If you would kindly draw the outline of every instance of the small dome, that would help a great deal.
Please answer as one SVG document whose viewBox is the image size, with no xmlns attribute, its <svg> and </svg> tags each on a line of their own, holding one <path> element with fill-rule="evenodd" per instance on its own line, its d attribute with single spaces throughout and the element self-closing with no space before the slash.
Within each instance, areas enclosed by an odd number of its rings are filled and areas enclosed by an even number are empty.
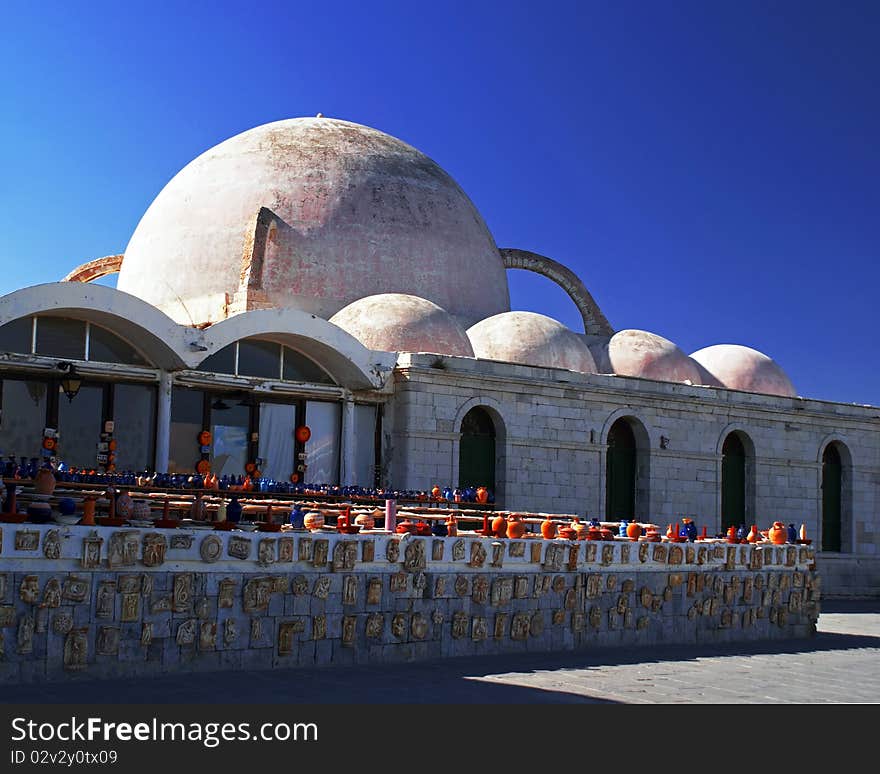
<svg viewBox="0 0 880 774">
<path fill-rule="evenodd" d="M 741 345 L 723 344 L 707 347 L 693 353 L 691 357 L 717 379 L 725 388 L 789 397 L 796 397 L 797 393 L 790 379 L 775 361 L 758 351 Z"/>
<path fill-rule="evenodd" d="M 467 330 L 475 355 L 480 358 L 518 363 L 533 366 L 559 368 L 586 373 L 596 373 L 595 362 L 587 346 L 580 336 L 552 318 L 535 313 L 523 311 L 512 311 L 495 315 L 479 322 Z"/>
<path fill-rule="evenodd" d="M 608 360 L 614 374 L 664 381 L 698 385 L 705 383 L 696 364 L 678 347 L 672 342 L 656 334 L 641 330 L 628 329 L 617 332 L 608 343 Z"/>
<path fill-rule="evenodd" d="M 353 336 L 370 349 L 394 352 L 426 352 L 468 357 L 473 357 L 474 353 L 465 330 L 452 315 L 431 301 L 413 295 L 389 293 L 367 296 L 349 304 L 334 315 L 329 321 Z"/>
</svg>

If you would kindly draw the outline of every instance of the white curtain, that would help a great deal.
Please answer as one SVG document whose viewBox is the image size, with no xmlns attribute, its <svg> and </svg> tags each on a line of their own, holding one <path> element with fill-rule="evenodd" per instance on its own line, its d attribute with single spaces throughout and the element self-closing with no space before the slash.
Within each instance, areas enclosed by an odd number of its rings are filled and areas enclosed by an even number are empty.
<svg viewBox="0 0 880 774">
<path fill-rule="evenodd" d="M 356 405 L 354 411 L 354 439 L 355 443 L 354 464 L 354 485 L 365 487 L 372 487 L 374 482 L 375 452 L 375 438 L 376 406 Z"/>
<path fill-rule="evenodd" d="M 306 424 L 312 433 L 305 447 L 307 468 L 305 476 L 305 483 L 318 484 L 339 484 L 339 459 L 341 424 L 341 404 L 328 402 L 308 401 L 306 405 Z"/>
<path fill-rule="evenodd" d="M 294 458 L 294 437 L 296 408 L 294 405 L 263 403 L 260 407 L 259 438 L 259 457 L 263 460 L 262 471 L 263 477 L 282 482 L 288 481 L 296 466 Z"/>
</svg>

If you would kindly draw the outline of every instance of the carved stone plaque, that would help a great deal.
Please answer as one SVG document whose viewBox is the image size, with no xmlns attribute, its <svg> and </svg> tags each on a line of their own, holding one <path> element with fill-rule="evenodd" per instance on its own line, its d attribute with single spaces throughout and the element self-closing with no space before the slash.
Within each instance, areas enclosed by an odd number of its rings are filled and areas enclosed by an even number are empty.
<svg viewBox="0 0 880 774">
<path fill-rule="evenodd" d="M 177 613 L 184 613 L 192 611 L 194 578 L 192 573 L 182 573 L 174 575 L 173 581 L 172 610 Z"/>
<path fill-rule="evenodd" d="M 406 639 L 407 619 L 407 615 L 403 613 L 397 613 L 392 616 L 391 623 L 391 634 L 398 639 Z"/>
<path fill-rule="evenodd" d="M 65 638 L 63 657 L 63 664 L 65 669 L 71 671 L 79 671 L 87 668 L 87 651 L 88 643 L 87 628 L 70 629 Z"/>
<path fill-rule="evenodd" d="M 484 604 L 487 602 L 489 593 L 489 579 L 484 575 L 474 575 L 471 587 L 471 598 L 475 604 Z"/>
<path fill-rule="evenodd" d="M 376 605 L 380 604 L 382 595 L 382 582 L 380 578 L 371 578 L 368 584 L 367 591 L 367 605 Z"/>
<path fill-rule="evenodd" d="M 462 561 L 465 557 L 465 542 L 462 538 L 454 542 L 452 548 L 452 561 Z"/>
<path fill-rule="evenodd" d="M 313 542 L 312 538 L 306 537 L 299 538 L 298 551 L 298 560 L 301 561 L 307 562 L 311 561 L 313 553 Z"/>
<path fill-rule="evenodd" d="M 239 536 L 230 536 L 227 548 L 227 554 L 231 557 L 243 560 L 249 559 L 252 541 L 253 540 Z"/>
<path fill-rule="evenodd" d="M 350 647 L 354 645 L 356 637 L 356 626 L 357 620 L 356 616 L 343 616 L 342 621 L 342 637 L 341 637 L 343 646 Z"/>
<path fill-rule="evenodd" d="M 386 546 L 386 560 L 390 563 L 396 563 L 399 559 L 400 548 L 399 547 L 399 540 L 395 539 L 390 539 Z"/>
<path fill-rule="evenodd" d="M 330 577 L 326 576 L 319 576 L 315 581 L 313 589 L 313 595 L 317 598 L 326 600 L 329 594 L 331 583 Z"/>
<path fill-rule="evenodd" d="M 139 531 L 117 530 L 112 533 L 108 542 L 107 563 L 111 569 L 124 566 L 132 566 L 136 563 L 139 546 Z"/>
<path fill-rule="evenodd" d="M 357 559 L 357 542 L 353 540 L 343 540 L 336 543 L 333 550 L 332 567 L 334 571 L 349 571 L 354 569 Z"/>
<path fill-rule="evenodd" d="M 488 627 L 487 618 L 480 616 L 476 616 L 472 622 L 472 630 L 471 639 L 474 641 L 482 641 L 488 639 Z"/>
<path fill-rule="evenodd" d="M 384 616 L 380 613 L 372 613 L 367 617 L 366 626 L 366 637 L 370 639 L 379 639 L 382 637 L 384 629 Z"/>
<path fill-rule="evenodd" d="M 343 580 L 342 604 L 351 606 L 357 604 L 358 588 L 358 582 L 356 576 L 352 575 L 348 575 Z"/>
<path fill-rule="evenodd" d="M 113 618 L 115 613 L 115 608 L 116 586 L 115 581 L 101 581 L 98 585 L 95 601 L 95 618 Z"/>
<path fill-rule="evenodd" d="M 375 561 L 375 540 L 364 540 L 361 545 L 362 549 L 361 561 L 365 563 Z"/>
<path fill-rule="evenodd" d="M 82 544 L 81 564 L 85 568 L 92 569 L 97 568 L 100 564 L 100 556 L 103 539 L 97 536 L 97 532 L 93 532 L 83 539 Z"/>
<path fill-rule="evenodd" d="M 444 541 L 441 539 L 437 539 L 432 541 L 432 561 L 442 561 L 444 552 Z"/>
<path fill-rule="evenodd" d="M 294 537 L 282 537 L 278 539 L 278 563 L 286 563 L 293 562 L 294 558 Z"/>
<path fill-rule="evenodd" d="M 276 559 L 276 540 L 273 538 L 263 538 L 258 541 L 257 562 L 260 566 L 267 566 L 275 563 Z"/>
<path fill-rule="evenodd" d="M 511 628 L 511 639 L 516 640 L 526 640 L 529 634 L 530 622 L 530 617 L 528 613 L 516 613 L 513 617 Z"/>
<path fill-rule="evenodd" d="M 172 535 L 170 541 L 170 549 L 187 550 L 191 548 L 195 536 L 182 534 L 180 535 Z"/>
<path fill-rule="evenodd" d="M 73 623 L 73 614 L 72 609 L 68 608 L 56 610 L 52 620 L 52 631 L 56 634 L 67 634 L 72 629 Z"/>
<path fill-rule="evenodd" d="M 492 584 L 491 597 L 491 604 L 494 606 L 501 606 L 509 604 L 513 596 L 514 586 L 514 579 L 510 577 L 495 578 Z"/>
<path fill-rule="evenodd" d="M 413 572 L 426 569 L 426 562 L 425 539 L 410 539 L 407 543 L 404 552 L 404 570 L 408 572 Z"/>
<path fill-rule="evenodd" d="M 326 565 L 328 561 L 329 551 L 329 540 L 325 539 L 315 539 L 313 547 L 312 565 L 318 567 L 322 567 Z"/>
<path fill-rule="evenodd" d="M 61 555 L 61 543 L 58 529 L 52 529 L 47 532 L 43 540 L 43 548 L 44 558 L 52 560 L 59 559 Z"/>
<path fill-rule="evenodd" d="M 136 622 L 140 617 L 140 594 L 136 593 L 127 593 L 121 595 L 122 602 L 121 621 L 126 622 Z"/>
<path fill-rule="evenodd" d="M 216 642 L 217 626 L 216 622 L 210 621 L 205 621 L 200 624 L 199 644 L 199 650 L 204 651 L 214 650 L 216 646 Z"/>
<path fill-rule="evenodd" d="M 456 639 L 461 639 L 467 635 L 468 627 L 468 615 L 462 611 L 458 611 L 453 614 L 452 623 L 452 637 Z"/>
<path fill-rule="evenodd" d="M 244 584 L 243 595 L 243 608 L 246 613 L 249 613 L 268 610 L 272 588 L 272 579 L 264 577 L 262 578 L 252 578 Z"/>
<path fill-rule="evenodd" d="M 15 535 L 14 546 L 16 551 L 34 551 L 39 548 L 40 532 L 35 530 L 16 530 Z"/>
<path fill-rule="evenodd" d="M 182 622 L 178 627 L 176 637 L 176 644 L 180 646 L 189 646 L 195 643 L 198 621 L 193 618 Z"/>
<path fill-rule="evenodd" d="M 312 622 L 312 638 L 317 640 L 326 638 L 326 615 L 318 615 L 313 617 Z"/>
<path fill-rule="evenodd" d="M 479 568 L 483 566 L 487 557 L 487 553 L 485 548 L 480 541 L 475 541 L 471 543 L 470 558 L 469 564 L 473 567 Z"/>
<path fill-rule="evenodd" d="M 39 596 L 39 577 L 36 575 L 25 575 L 22 580 L 19 591 L 20 599 L 27 604 L 36 604 Z"/>
<path fill-rule="evenodd" d="M 100 655 L 106 655 L 110 656 L 118 654 L 120 633 L 119 628 L 115 627 L 102 626 L 98 628 L 96 639 L 96 652 Z"/>
<path fill-rule="evenodd" d="M 205 563 L 214 563 L 220 559 L 222 552 L 222 541 L 217 535 L 210 535 L 202 539 L 199 548 L 200 556 Z"/>
<path fill-rule="evenodd" d="M 226 578 L 219 581 L 218 588 L 218 608 L 232 608 L 234 605 L 235 590 L 236 582 L 234 579 Z"/>
<path fill-rule="evenodd" d="M 160 566 L 164 564 L 167 547 L 166 539 L 164 535 L 157 533 L 146 533 L 143 539 L 143 556 L 142 561 L 144 565 L 149 567 Z"/>
</svg>

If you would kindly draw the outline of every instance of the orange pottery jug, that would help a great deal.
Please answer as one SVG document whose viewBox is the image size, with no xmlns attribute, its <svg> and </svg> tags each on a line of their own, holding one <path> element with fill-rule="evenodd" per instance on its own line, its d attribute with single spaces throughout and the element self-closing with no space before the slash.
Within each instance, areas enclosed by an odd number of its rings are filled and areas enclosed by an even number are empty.
<svg viewBox="0 0 880 774">
<path fill-rule="evenodd" d="M 492 522 L 492 534 L 496 537 L 502 538 L 507 536 L 507 521 L 503 516 L 499 515 L 494 518 Z"/>
<path fill-rule="evenodd" d="M 313 511 L 306 514 L 304 518 L 304 527 L 311 531 L 316 531 L 321 529 L 325 524 L 324 514 L 319 511 Z"/>
<path fill-rule="evenodd" d="M 481 486 L 476 489 L 475 498 L 477 503 L 484 504 L 488 502 L 488 491 L 486 487 Z"/>
<path fill-rule="evenodd" d="M 642 532 L 642 528 L 640 524 L 636 522 L 630 522 L 627 526 L 626 530 L 627 536 L 630 540 L 635 541 L 641 536 Z"/>
<path fill-rule="evenodd" d="M 508 519 L 506 531 L 507 531 L 507 537 L 514 539 L 518 539 L 522 538 L 526 530 L 526 526 L 521 516 L 515 515 L 511 515 Z"/>
<path fill-rule="evenodd" d="M 541 532 L 544 539 L 552 539 L 556 537 L 557 529 L 557 525 L 548 516 L 541 524 Z"/>
<path fill-rule="evenodd" d="M 787 543 L 787 527 L 781 522 L 777 521 L 769 528 L 768 536 L 771 542 L 777 545 L 781 545 Z"/>
<path fill-rule="evenodd" d="M 575 532 L 576 539 L 581 540 L 586 540 L 589 526 L 581 522 L 576 516 L 571 522 L 570 526 Z"/>
<path fill-rule="evenodd" d="M 87 497 L 83 503 L 83 515 L 79 523 L 86 526 L 95 526 L 95 512 L 96 502 L 94 498 Z"/>
<path fill-rule="evenodd" d="M 748 543 L 756 543 L 761 541 L 761 537 L 756 525 L 753 524 L 749 533 L 746 539 Z"/>
</svg>

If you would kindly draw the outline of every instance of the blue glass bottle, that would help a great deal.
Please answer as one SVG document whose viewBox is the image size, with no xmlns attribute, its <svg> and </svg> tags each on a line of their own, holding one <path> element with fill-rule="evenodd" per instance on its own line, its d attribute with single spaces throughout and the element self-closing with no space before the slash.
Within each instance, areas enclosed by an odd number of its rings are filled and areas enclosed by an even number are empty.
<svg viewBox="0 0 880 774">
<path fill-rule="evenodd" d="M 798 540 L 798 534 L 796 529 L 793 523 L 788 525 L 787 532 L 787 540 L 789 543 L 796 544 Z"/>
<path fill-rule="evenodd" d="M 290 524 L 295 529 L 304 529 L 304 512 L 298 503 L 293 505 L 290 516 Z"/>
<path fill-rule="evenodd" d="M 231 499 L 227 506 L 227 520 L 233 523 L 237 523 L 240 521 L 243 508 L 236 495 L 234 493 Z"/>
</svg>

